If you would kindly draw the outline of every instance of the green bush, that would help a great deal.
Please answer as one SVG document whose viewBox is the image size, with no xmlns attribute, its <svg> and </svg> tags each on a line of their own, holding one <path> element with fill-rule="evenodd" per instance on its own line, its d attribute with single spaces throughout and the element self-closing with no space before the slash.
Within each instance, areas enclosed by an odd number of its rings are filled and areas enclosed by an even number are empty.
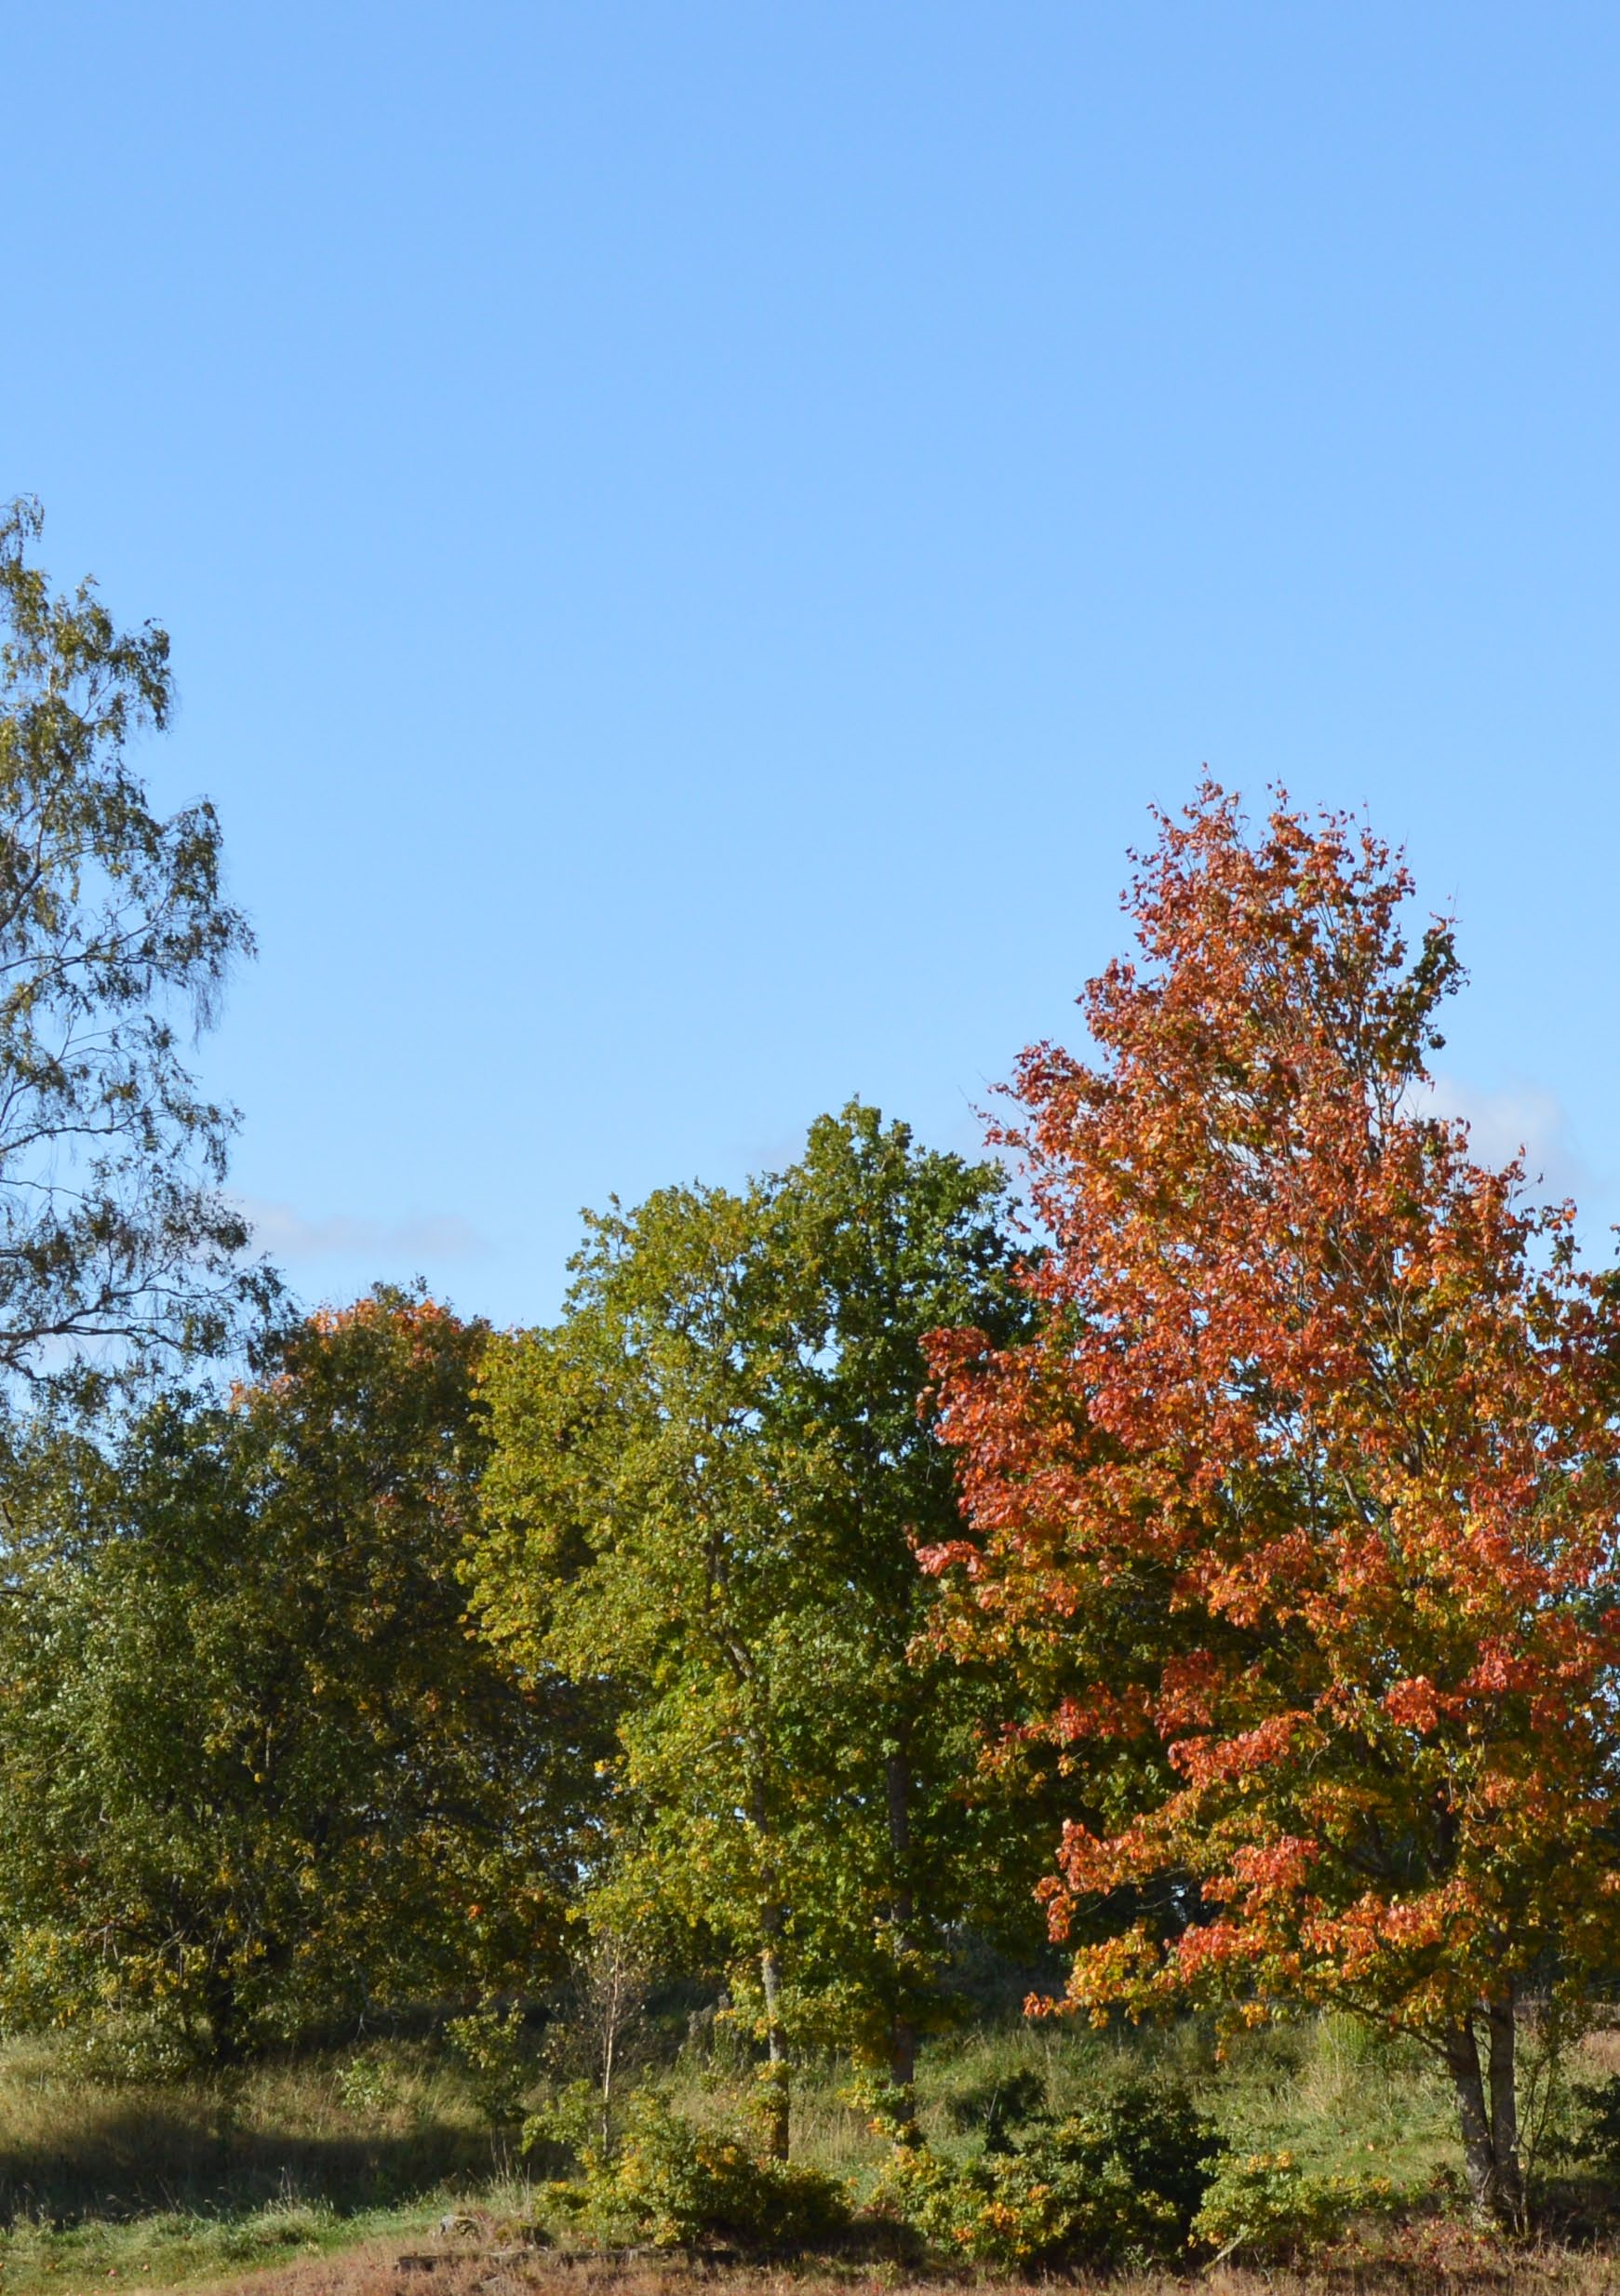
<svg viewBox="0 0 1620 2296">
<path fill-rule="evenodd" d="M 1559 2148 L 1564 2156 L 1599 2168 L 1612 2176 L 1620 2170 L 1620 2075 L 1611 2075 L 1597 2084 L 1576 2083 L 1572 2097 L 1579 2117 L 1576 2128 Z"/>
<path fill-rule="evenodd" d="M 1184 2090 L 1140 2080 L 1123 2086 L 1089 2111 L 1054 2122 L 1034 2125 L 964 2165 L 946 2161 L 929 2149 L 903 2096 L 878 2093 L 875 2124 L 894 2144 L 874 2204 L 909 2224 L 931 2249 L 1011 2266 L 1133 2265 L 1171 2259 L 1185 2250 L 1220 2142 Z"/>
<path fill-rule="evenodd" d="M 1194 2240 L 1225 2255 L 1241 2253 L 1257 2261 L 1280 2262 L 1299 2259 L 1341 2241 L 1353 2216 L 1386 2209 L 1394 2196 L 1388 2180 L 1356 2176 L 1310 2174 L 1302 2169 L 1291 2153 L 1278 2152 L 1229 2157 L 1221 2164 L 1192 2224 Z"/>
<path fill-rule="evenodd" d="M 968 2087 L 946 2101 L 946 2115 L 951 2127 L 960 2133 L 980 2132 L 986 2151 L 1007 2151 L 1009 2135 L 1015 2128 L 1047 2117 L 1046 2082 L 1034 2068 L 1022 2068 Z"/>
<path fill-rule="evenodd" d="M 551 2203 L 601 2241 L 644 2240 L 658 2248 L 691 2248 L 712 2241 L 754 2252 L 796 2250 L 834 2240 L 849 2223 L 848 2201 L 838 2182 L 812 2169 L 757 2156 L 737 2138 L 699 2129 L 654 2089 L 645 2089 L 629 2102 L 623 2142 L 610 2158 L 585 2142 L 580 2152 L 582 2174 L 578 2183 L 550 2187 Z"/>
<path fill-rule="evenodd" d="M 473 2102 L 490 2128 L 498 2131 L 513 2128 L 522 2120 L 525 2096 L 533 2080 L 522 2009 L 515 2006 L 504 2013 L 488 2004 L 477 2010 L 448 2023 L 446 2038 L 464 2068 Z"/>
<path fill-rule="evenodd" d="M 368 2052 L 355 2055 L 337 2070 L 333 2083 L 334 2094 L 345 2113 L 363 2120 L 378 2122 L 398 2107 L 401 2092 L 397 2073 L 374 2053 Z"/>
<path fill-rule="evenodd" d="M 88 2021 L 69 2034 L 63 2057 L 86 2079 L 109 2085 L 180 2087 L 199 2071 L 199 2053 L 195 2040 L 174 2017 L 160 2010 L 131 2009 Z"/>
</svg>

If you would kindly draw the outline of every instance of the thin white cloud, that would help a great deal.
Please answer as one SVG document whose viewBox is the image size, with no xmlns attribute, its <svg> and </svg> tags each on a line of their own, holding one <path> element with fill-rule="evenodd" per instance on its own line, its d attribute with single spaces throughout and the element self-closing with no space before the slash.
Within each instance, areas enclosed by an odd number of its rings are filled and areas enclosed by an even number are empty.
<svg viewBox="0 0 1620 2296">
<path fill-rule="evenodd" d="M 363 1256 L 386 1260 L 413 1259 L 434 1260 L 464 1259 L 485 1255 L 492 1247 L 465 1218 L 454 1214 L 429 1214 L 389 1222 L 344 1213 L 312 1218 L 287 1202 L 246 1198 L 238 1200 L 240 1210 L 252 1228 L 254 1248 L 274 1259 L 298 1262 Z"/>
</svg>

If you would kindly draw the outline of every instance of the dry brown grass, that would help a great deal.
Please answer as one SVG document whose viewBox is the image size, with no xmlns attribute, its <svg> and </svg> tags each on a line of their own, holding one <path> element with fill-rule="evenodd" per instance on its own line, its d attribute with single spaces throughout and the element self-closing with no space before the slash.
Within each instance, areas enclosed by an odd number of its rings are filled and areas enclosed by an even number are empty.
<svg viewBox="0 0 1620 2296">
<path fill-rule="evenodd" d="M 352 2249 L 196 2289 L 194 2296 L 938 2296 L 951 2288 L 982 2296 L 1011 2296 L 1033 2284 L 973 2269 L 927 2276 L 867 2264 L 718 2268 L 682 2255 L 559 2258 L 542 2251 L 517 2253 L 448 2245 L 436 2252 L 405 2249 L 397 2242 L 371 2241 Z M 1533 2243 L 1510 2243 L 1455 2223 L 1438 2222 L 1396 2235 L 1376 2250 L 1360 2249 L 1305 2269 L 1219 2267 L 1204 2273 L 1127 2275 L 1109 2280 L 1045 2275 L 1033 2285 L 1096 2292 L 1094 2296 L 1615 2296 L 1620 2289 L 1620 2253 Z"/>
</svg>

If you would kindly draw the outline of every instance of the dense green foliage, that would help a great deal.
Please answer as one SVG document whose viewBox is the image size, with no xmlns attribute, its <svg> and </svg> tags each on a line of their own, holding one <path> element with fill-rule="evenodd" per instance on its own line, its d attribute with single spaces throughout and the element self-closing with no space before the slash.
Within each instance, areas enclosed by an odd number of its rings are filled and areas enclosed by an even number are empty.
<svg viewBox="0 0 1620 2296">
<path fill-rule="evenodd" d="M 1224 2161 L 1205 2195 L 1192 2225 L 1200 2242 L 1223 2255 L 1240 2253 L 1247 2259 L 1266 2262 L 1299 2260 L 1342 2240 L 1352 2219 L 1386 2210 L 1394 2195 L 1388 2180 L 1354 2174 L 1309 2172 L 1289 2151 L 1250 2154 Z"/>
<path fill-rule="evenodd" d="M 997 1718 L 991 1680 L 925 1647 L 931 1589 L 914 1551 L 955 1521 L 949 1466 L 920 1407 L 925 1333 L 961 1319 L 1010 1334 L 1020 1322 L 996 1169 L 916 1149 L 906 1130 L 857 1105 L 813 1126 L 801 1161 L 743 1194 L 677 1188 L 594 1220 L 561 1325 L 494 1345 L 485 1380 L 495 1451 L 484 1485 L 486 1534 L 474 1565 L 481 1614 L 494 1637 L 527 1664 L 602 1686 L 617 1715 L 612 1863 L 603 1910 L 618 1924 L 654 1926 L 686 1960 L 719 1966 L 775 2061 L 810 2037 L 882 2058 L 908 2079 L 917 2027 L 938 2016 L 941 1955 L 969 1915 L 1016 1926 L 1043 1860 L 1027 1816 L 971 1790 L 981 1733 Z"/>
<path fill-rule="evenodd" d="M 483 1982 L 542 1982 L 559 1956 L 562 1889 L 588 1827 L 592 1794 L 577 1703 L 562 1685 L 522 1683 L 469 1631 L 455 1574 L 485 1450 L 470 1396 L 485 1334 L 418 1298 L 381 1294 L 266 1342 L 260 1376 L 222 1402 L 171 1393 L 134 1418 L 110 1457 L 75 1442 L 42 1442 L 20 1461 L 7 1499 L 14 1535 L 0 1629 L 8 1695 L 0 1706 L 0 1901 L 6 1908 L 4 1993 L 13 2017 L 89 2017 L 150 2056 L 232 2058 L 268 2040 Z"/>
<path fill-rule="evenodd" d="M 1185 2088 L 1139 2080 L 1126 2082 L 1083 2111 L 1059 2118 L 1044 2112 L 1028 2115 L 1022 2128 L 995 2130 L 980 2154 L 964 2161 L 944 2158 L 929 2145 L 917 2122 L 908 2091 L 880 2099 L 877 2123 L 894 2146 L 877 2194 L 936 2250 L 1015 2267 L 1118 2266 L 1179 2260 L 1186 2249 L 1220 2151 L 1220 2141 Z"/>
<path fill-rule="evenodd" d="M 850 2214 L 848 2195 L 839 2181 L 818 2169 L 764 2156 L 743 2135 L 703 2128 L 673 2107 L 658 2088 L 645 2087 L 634 2098 L 618 2142 L 609 2151 L 588 2142 L 582 2146 L 579 2181 L 550 2187 L 543 2202 L 564 2223 L 605 2243 L 645 2240 L 661 2249 L 716 2242 L 750 2252 L 794 2252 L 828 2244 L 847 2228 Z"/>
</svg>

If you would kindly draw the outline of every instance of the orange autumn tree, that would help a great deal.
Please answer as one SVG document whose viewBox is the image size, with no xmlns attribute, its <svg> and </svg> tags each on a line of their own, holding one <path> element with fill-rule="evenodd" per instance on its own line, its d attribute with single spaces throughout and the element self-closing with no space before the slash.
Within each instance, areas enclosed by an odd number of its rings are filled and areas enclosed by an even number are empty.
<svg viewBox="0 0 1620 2296">
<path fill-rule="evenodd" d="M 997 1649 L 1049 1688 L 1044 1733 L 1066 1751 L 1077 1798 L 1050 1888 L 1053 1933 L 1078 1941 L 1065 2007 L 1139 2014 L 1186 2003 L 1250 2023 L 1286 2005 L 1332 2005 L 1415 2035 L 1449 2068 L 1475 2202 L 1510 2219 L 1523 2209 L 1514 2094 L 1515 2000 L 1530 1981 L 1575 1996 L 1620 1942 L 1616 1881 L 1616 1304 L 1573 1260 L 1569 1208 L 1528 1208 L 1519 1164 L 1493 1171 L 1471 1159 L 1466 1125 L 1434 1115 L 1425 1093 L 1438 1006 L 1459 978 L 1449 923 L 1431 923 L 1413 955 L 1402 934 L 1412 881 L 1398 857 L 1349 817 L 1276 810 L 1252 843 L 1235 800 L 1209 783 L 1179 822 L 1165 817 L 1126 897 L 1140 955 L 1110 965 L 1081 999 L 1096 1057 L 1038 1045 L 1019 1064 L 1005 1139 L 1021 1152 L 1049 1248 L 1025 1275 L 1042 1313 L 1035 1339 L 999 1351 L 971 1331 L 934 1339 L 948 1438 L 958 1447 L 968 1536 L 924 1557 L 955 1579 L 957 1644 Z"/>
</svg>

